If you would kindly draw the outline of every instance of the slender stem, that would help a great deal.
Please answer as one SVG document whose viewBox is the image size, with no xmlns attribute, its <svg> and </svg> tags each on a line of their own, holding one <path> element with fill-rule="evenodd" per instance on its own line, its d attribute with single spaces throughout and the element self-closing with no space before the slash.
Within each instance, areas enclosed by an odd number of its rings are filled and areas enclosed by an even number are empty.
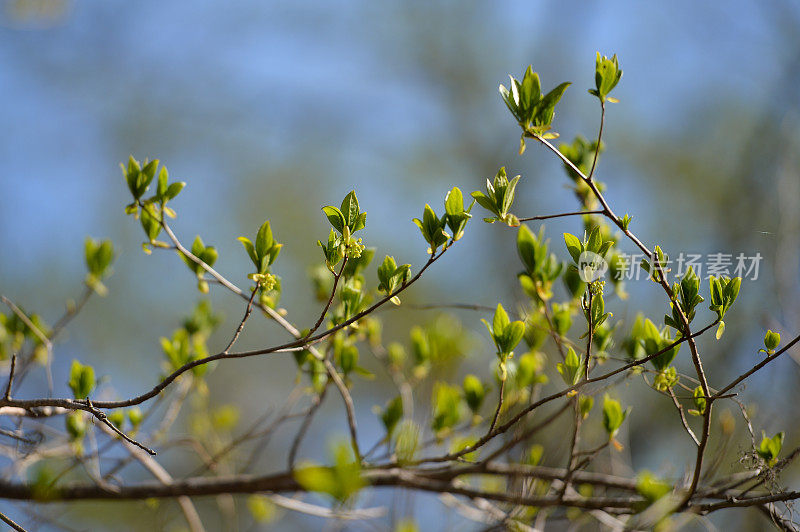
<svg viewBox="0 0 800 532">
<path fill-rule="evenodd" d="M 588 301 L 588 328 L 586 350 L 586 355 L 584 363 L 584 378 L 589 379 L 591 353 L 591 349 L 593 338 L 593 330 L 594 328 L 592 310 L 592 301 L 593 297 L 591 284 L 587 285 Z"/>
<path fill-rule="evenodd" d="M 593 160 L 591 168 L 589 173 L 585 180 L 592 181 L 592 179 L 598 158 L 599 153 L 601 145 L 604 124 L 605 110 L 605 101 L 600 99 L 601 109 L 601 114 L 600 123 L 597 141 Z"/>
<path fill-rule="evenodd" d="M 684 428 L 696 445 L 700 446 L 700 443 L 696 436 L 690 427 L 684 413 L 684 409 L 678 400 L 672 388 L 668 388 L 668 392 L 679 414 L 682 424 Z"/>
<path fill-rule="evenodd" d="M 575 470 L 576 460 L 576 452 L 580 436 L 581 418 L 578 396 L 574 396 L 571 402 L 574 408 L 574 429 L 572 433 L 568 455 L 566 474 L 562 480 L 563 484 L 559 492 L 559 498 L 563 498 L 570 486 L 572 476 Z"/>
<path fill-rule="evenodd" d="M 222 352 L 223 353 L 227 354 L 236 342 L 242 332 L 246 322 L 251 315 L 254 299 L 260 287 L 260 282 L 257 282 L 248 301 L 244 315 L 239 324 L 233 336 L 227 346 Z"/>
<path fill-rule="evenodd" d="M 348 260 L 346 256 L 342 261 L 342 265 L 338 273 L 334 273 L 334 283 L 330 295 L 324 308 L 315 324 L 304 337 L 304 340 L 308 338 L 320 327 L 324 320 L 335 296 L 338 284 Z"/>
<path fill-rule="evenodd" d="M 600 215 L 604 214 L 604 210 L 581 210 L 583 211 L 578 211 L 563 213 L 548 215 L 542 215 L 523 218 L 519 218 L 519 222 L 534 221 L 545 220 L 550 219 L 573 216 L 592 215 Z"/>
<path fill-rule="evenodd" d="M 720 398 L 724 394 L 732 389 L 736 386 L 787 351 L 799 342 L 800 342 L 800 335 L 798 335 L 785 346 L 781 349 L 773 354 L 768 356 L 763 360 L 752 368 L 735 379 L 729 384 L 724 387 L 714 395 L 709 398 L 709 401 L 714 401 Z"/>
<path fill-rule="evenodd" d="M 9 376 L 7 385 L 5 390 L 4 397 L 6 400 L 10 399 L 11 392 L 15 371 L 16 366 L 17 354 L 13 353 L 10 365 Z"/>
<path fill-rule="evenodd" d="M 530 404 L 505 423 L 499 426 L 492 432 L 479 439 L 475 444 L 466 447 L 460 451 L 441 456 L 421 460 L 416 463 L 431 462 L 444 462 L 453 460 L 472 452 L 483 446 L 497 436 L 505 432 L 532 411 L 547 403 L 565 396 L 591 383 L 604 381 L 613 376 L 644 364 L 688 340 L 690 337 L 681 337 L 662 349 L 652 354 L 624 365 L 616 369 L 599 376 L 583 380 L 574 385 L 552 394 Z M 715 326 L 717 322 L 713 322 L 701 330 L 693 333 L 692 337 L 700 336 Z"/>
<path fill-rule="evenodd" d="M 615 214 L 594 182 L 580 171 L 577 167 L 552 144 L 539 136 L 534 137 L 555 154 L 568 166 L 579 175 L 590 188 L 603 207 L 605 216 L 614 222 L 632 242 L 648 256 L 652 257 L 653 253 L 627 228 L 623 226 L 621 219 Z M 713 403 L 709 401 L 703 416 L 703 429 L 696 457 L 694 470 L 690 487 L 678 507 L 684 507 L 690 500 L 697 488 L 700 479 L 703 457 L 708 441 L 710 430 L 712 407 Z M 687 337 L 692 360 L 701 387 L 706 397 L 711 397 L 707 380 L 697 347 L 690 329 L 688 320 L 680 305 L 676 305 L 677 312 L 683 331 L 683 336 Z M 662 266 L 658 260 L 654 260 L 653 263 L 657 273 L 657 280 L 671 301 L 675 298 Z"/>
<path fill-rule="evenodd" d="M 16 532 L 27 532 L 22 526 L 15 522 L 0 511 L 0 519 L 9 526 Z"/>
<path fill-rule="evenodd" d="M 499 391 L 499 395 L 497 407 L 494 414 L 493 419 L 487 433 L 491 433 L 494 429 L 498 420 L 503 404 L 505 387 L 507 377 L 502 379 Z"/>
<path fill-rule="evenodd" d="M 401 293 L 418 280 L 428 268 L 440 258 L 450 247 L 442 249 L 437 255 L 432 255 L 418 273 L 396 290 L 354 316 L 331 328 L 308 338 L 302 338 L 299 331 L 276 313 L 287 326 L 296 339 L 280 345 L 250 351 L 229 353 L 222 352 L 189 362 L 174 371 L 149 391 L 130 399 L 118 401 L 98 401 L 93 404 L 95 408 L 108 409 L 119 408 L 137 405 L 156 396 L 185 372 L 197 367 L 220 359 L 245 358 L 274 353 L 295 351 L 303 349 L 312 349 L 314 344 L 319 342 L 370 314 L 385 304 L 393 297 Z M 32 400 L 0 400 L 0 406 L 18 406 L 24 408 L 33 408 L 47 406 L 54 406 L 72 409 L 85 409 L 86 403 L 82 400 L 60 399 L 36 399 Z M 335 371 L 330 375 L 340 391 L 347 389 Z M 346 405 L 352 409 L 352 398 L 345 399 Z M 238 287 L 231 285 L 236 293 L 242 293 Z M 323 360 L 322 355 L 317 352 L 316 358 Z M 330 370 L 332 366 L 329 361 L 325 367 Z M 181 245 L 180 251 L 185 253 Z M 270 307 L 263 307 L 273 311 Z M 229 283 L 226 279 L 223 284 Z"/>
</svg>

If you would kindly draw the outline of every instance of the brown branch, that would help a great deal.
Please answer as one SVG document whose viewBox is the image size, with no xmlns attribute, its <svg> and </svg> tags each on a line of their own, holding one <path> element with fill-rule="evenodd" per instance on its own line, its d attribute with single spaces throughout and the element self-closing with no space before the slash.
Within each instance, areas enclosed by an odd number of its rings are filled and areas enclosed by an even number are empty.
<svg viewBox="0 0 800 532">
<path fill-rule="evenodd" d="M 173 478 L 166 469 L 162 466 L 151 456 L 144 452 L 138 447 L 128 443 L 126 447 L 131 457 L 135 459 L 159 481 L 163 484 L 168 484 L 172 482 Z M 205 529 L 199 515 L 190 498 L 186 496 L 180 496 L 177 499 L 191 532 L 204 532 Z M 101 430 L 112 436 L 115 433 L 106 426 L 101 426 Z"/>
<path fill-rule="evenodd" d="M 244 328 L 245 324 L 250 316 L 252 311 L 253 303 L 255 296 L 258 292 L 260 286 L 260 282 L 257 282 L 248 301 L 244 315 L 239 324 L 233 336 L 227 346 L 222 352 L 223 353 L 227 354 L 236 342 L 238 339 Z"/>
<path fill-rule="evenodd" d="M 601 99 L 600 101 L 601 107 L 601 114 L 600 123 L 597 141 L 595 151 L 591 168 L 586 180 L 591 182 L 594 172 L 598 158 L 601 145 L 604 124 L 605 112 L 605 101 Z"/>
<path fill-rule="evenodd" d="M 320 327 L 324 320 L 335 296 L 337 287 L 347 263 L 347 256 L 342 260 L 342 265 L 338 273 L 334 273 L 334 281 L 329 298 L 318 319 L 314 325 L 304 337 L 305 340 L 310 337 Z"/>
<path fill-rule="evenodd" d="M 741 499 L 732 497 L 728 500 L 714 503 L 708 503 L 688 504 L 689 508 L 702 513 L 707 513 L 726 508 L 736 508 L 757 506 L 769 503 L 787 501 L 800 499 L 800 491 L 791 491 L 782 493 L 763 495 Z"/>
<path fill-rule="evenodd" d="M 1 512 L 0 513 L 0 520 L 1 520 L 10 527 L 17 532 L 27 532 L 22 526 L 18 524 Z"/>
<path fill-rule="evenodd" d="M 602 215 L 606 211 L 600 210 L 583 210 L 581 211 L 577 211 L 547 215 L 542 215 L 523 218 L 519 218 L 519 222 L 533 221 L 537 221 L 557 218 L 574 216 L 591 215 Z"/>
<path fill-rule="evenodd" d="M 154 456 L 158 453 L 130 437 L 108 420 L 107 415 L 103 412 L 97 410 L 89 399 L 86 399 L 88 408 L 84 410 L 90 413 L 104 425 L 128 443 L 146 452 L 152 456 Z"/>
<path fill-rule="evenodd" d="M 591 284 L 587 285 L 588 301 L 587 316 L 588 314 L 588 328 L 586 350 L 586 357 L 584 363 L 584 378 L 589 379 L 591 352 L 591 348 L 593 337 L 592 308 L 591 310 L 593 296 L 591 289 Z"/>
<path fill-rule="evenodd" d="M 17 354 L 13 352 L 12 356 L 9 373 L 8 382 L 5 390 L 4 397 L 7 401 L 10 398 L 16 366 Z"/>
<path fill-rule="evenodd" d="M 33 485 L 4 481 L 0 481 L 0 498 L 34 501 L 42 503 L 81 500 L 128 500 L 152 498 L 173 498 L 181 496 L 209 496 L 223 494 L 304 492 L 304 488 L 295 480 L 292 471 L 264 476 L 197 477 L 174 481 L 166 485 L 159 482 L 143 482 L 127 486 L 121 486 L 114 490 L 108 490 L 94 484 L 72 483 L 52 487 L 47 493 L 38 492 Z M 564 506 L 591 509 L 617 508 L 624 509 L 633 509 L 643 501 L 638 497 L 597 497 L 564 501 L 551 497 L 528 497 L 505 493 L 489 492 L 465 487 L 425 475 L 393 468 L 388 470 L 369 470 L 361 472 L 363 481 L 374 487 L 400 487 L 437 493 L 449 493 L 471 498 L 478 497 L 496 501 L 532 506 L 547 507 Z"/>
<path fill-rule="evenodd" d="M 562 487 L 559 491 L 559 496 L 562 500 L 570 486 L 572 476 L 576 468 L 576 452 L 580 437 L 581 417 L 578 397 L 577 395 L 572 398 L 571 402 L 574 408 L 574 427 L 568 452 L 567 469 L 566 474 L 563 478 L 563 483 Z"/>
<path fill-rule="evenodd" d="M 679 414 L 682 424 L 684 428 L 696 445 L 700 444 L 696 436 L 690 427 L 684 413 L 684 409 L 678 400 L 672 388 L 668 388 L 668 392 Z"/>
<path fill-rule="evenodd" d="M 543 144 L 579 175 L 590 188 L 603 207 L 604 215 L 616 224 L 630 240 L 648 256 L 653 257 L 653 253 L 634 235 L 623 225 L 622 221 L 613 211 L 599 189 L 589 176 L 584 175 L 575 165 L 554 146 L 545 139 L 539 136 L 535 136 L 536 140 Z M 698 447 L 692 479 L 690 487 L 679 506 L 683 506 L 690 500 L 692 495 L 696 490 L 700 479 L 703 457 L 709 438 L 713 401 L 709 401 L 703 415 L 703 429 Z M 680 305 L 676 304 L 677 313 L 683 330 L 683 336 L 687 337 L 692 360 L 700 384 L 705 397 L 711 397 L 711 395 L 700 356 L 689 326 L 689 321 Z M 671 302 L 675 296 L 666 278 L 665 273 L 659 261 L 654 259 L 657 280 L 664 290 Z"/>
<path fill-rule="evenodd" d="M 505 432 L 532 411 L 547 403 L 569 394 L 573 391 L 578 390 L 588 384 L 603 381 L 615 375 L 644 364 L 685 341 L 690 337 L 681 337 L 662 349 L 650 355 L 627 364 L 597 377 L 583 380 L 574 385 L 552 394 L 530 404 L 506 423 L 497 427 L 493 432 L 484 436 L 473 445 L 466 447 L 460 451 L 442 456 L 425 459 L 420 462 L 442 462 L 454 460 L 474 451 L 487 443 L 498 435 Z M 693 333 L 691 337 L 700 336 L 713 327 L 717 322 L 713 322 L 699 331 Z"/>
<path fill-rule="evenodd" d="M 800 341 L 800 335 L 798 335 L 785 346 L 781 349 L 773 354 L 768 356 L 749 370 L 735 379 L 729 384 L 708 399 L 714 401 L 720 398 L 720 396 L 726 393 L 753 374 L 777 358 Z"/>
<path fill-rule="evenodd" d="M 491 424 L 487 432 L 490 433 L 493 431 L 497 423 L 503 404 L 504 394 L 507 377 L 506 378 L 502 379 L 499 391 L 499 395 L 497 407 L 494 414 Z"/>
</svg>

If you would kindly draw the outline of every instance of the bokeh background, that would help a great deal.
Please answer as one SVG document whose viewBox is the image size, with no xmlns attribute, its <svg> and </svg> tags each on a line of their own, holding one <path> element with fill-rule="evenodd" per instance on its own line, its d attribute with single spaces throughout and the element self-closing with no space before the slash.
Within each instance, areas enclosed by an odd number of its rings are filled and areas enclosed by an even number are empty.
<svg viewBox="0 0 800 532">
<path fill-rule="evenodd" d="M 283 304 L 296 324 L 309 323 L 318 311 L 306 271 L 322 258 L 315 240 L 327 235 L 327 222 L 318 209 L 355 189 L 368 216 L 365 243 L 415 266 L 425 261 L 425 245 L 412 221 L 427 201 L 438 206 L 450 186 L 476 191 L 501 166 L 523 175 L 514 212 L 524 216 L 574 210 L 575 202 L 553 157 L 535 145 L 518 157 L 518 130 L 497 93 L 497 86 L 532 63 L 548 88 L 572 80 L 554 121 L 563 138 L 595 135 L 599 116 L 596 101 L 585 92 L 593 84 L 594 52 L 618 53 L 625 76 L 614 93 L 622 102 L 608 108 L 605 153 L 596 175 L 609 186 L 608 197 L 617 211 L 634 215 L 633 229 L 649 244 L 659 243 L 670 252 L 763 254 L 759 280 L 745 283 L 723 339 L 700 342 L 716 385 L 724 383 L 754 363 L 766 327 L 792 335 L 800 328 L 800 115 L 800 5 L 790 0 L 700 2 L 474 2 L 465 0 L 310 2 L 105 2 L 58 0 L 1 0 L 0 21 L 0 292 L 53 321 L 67 300 L 78 296 L 83 275 L 84 236 L 112 238 L 119 252 L 108 298 L 94 298 L 55 351 L 56 395 L 67 394 L 64 376 L 73 357 L 93 364 L 115 395 L 126 397 L 152 385 L 160 371 L 159 337 L 168 335 L 199 296 L 191 275 L 172 253 L 141 253 L 142 229 L 122 212 L 129 199 L 118 165 L 129 156 L 160 158 L 187 187 L 176 202 L 175 232 L 187 244 L 198 234 L 220 251 L 219 270 L 243 286 L 250 267 L 236 236 L 251 235 L 268 218 L 284 248 L 275 269 L 284 279 Z M 513 232 L 479 222 L 478 216 L 463 240 L 405 297 L 412 303 L 459 302 L 513 307 L 520 302 Z M 679 477 L 690 446 L 666 400 L 637 382 L 621 392 L 634 408 L 627 435 L 633 465 Z M 219 366 L 208 379 L 213 405 L 238 404 L 245 419 L 281 402 L 291 388 L 296 369 L 290 356 L 240 360 Z M 789 356 L 758 373 L 742 394 L 756 414 L 756 431 L 787 430 L 787 445 L 797 444 L 799 366 Z M 47 507 L 48 528 L 139 530 L 181 526 L 180 514 L 168 502 L 157 508 L 134 504 Z M 339 400 L 332 396 L 316 421 L 301 455 L 323 458 L 325 435 L 347 433 Z M 628 322 L 639 308 L 658 318 L 666 310 L 662 293 L 643 281 L 629 283 L 630 300 L 611 302 L 615 314 Z M 383 377 L 355 389 L 363 440 L 373 442 L 381 430 L 370 408 L 389 398 Z M 432 528 L 476 527 L 424 496 L 407 511 Z M 478 338 L 466 368 L 488 374 L 492 353 L 481 333 L 480 312 L 457 315 Z M 433 320 L 435 312 L 406 310 L 384 315 L 387 338 L 403 340 L 411 323 Z M 243 310 L 240 300 L 212 290 L 212 302 L 227 318 L 212 346 L 222 346 Z M 240 347 L 257 347 L 286 339 L 279 330 L 253 320 Z M 712 520 L 720 526 L 750 529 L 766 524 L 755 512 L 732 512 Z M 255 472 L 282 468 L 287 438 L 277 438 Z M 321 520 L 286 513 L 274 527 L 287 530 L 319 528 Z M 560 232 L 581 230 L 575 220 L 547 223 L 547 232 L 561 256 Z M 209 530 L 221 525 L 214 500 L 200 506 Z M 165 462 L 177 476 L 192 469 L 175 452 Z M 12 515 L 29 517 L 36 508 L 2 502 Z M 46 381 L 33 374 L 20 394 L 35 394 Z M 678 367 L 691 368 L 684 352 Z M 241 530 L 251 526 L 243 513 Z"/>
</svg>

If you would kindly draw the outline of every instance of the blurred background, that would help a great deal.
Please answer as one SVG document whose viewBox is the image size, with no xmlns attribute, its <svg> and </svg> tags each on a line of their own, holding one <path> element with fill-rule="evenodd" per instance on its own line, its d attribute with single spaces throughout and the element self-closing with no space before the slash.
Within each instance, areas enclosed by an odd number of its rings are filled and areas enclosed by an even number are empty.
<svg viewBox="0 0 800 532">
<path fill-rule="evenodd" d="M 73 357 L 92 364 L 107 380 L 107 395 L 124 398 L 154 385 L 162 368 L 158 337 L 168 336 L 199 297 L 192 275 L 171 252 L 141 253 L 142 229 L 122 211 L 129 198 L 118 164 L 128 158 L 159 158 L 187 188 L 175 202 L 174 231 L 187 245 L 198 234 L 221 253 L 217 269 L 243 287 L 251 266 L 236 236 L 252 236 L 266 218 L 284 247 L 274 271 L 283 277 L 282 305 L 296 324 L 311 323 L 319 310 L 306 272 L 322 261 L 316 240 L 327 236 L 328 224 L 319 209 L 355 189 L 368 216 L 364 242 L 417 268 L 426 260 L 425 245 L 412 221 L 428 201 L 439 210 L 446 191 L 456 184 L 467 193 L 481 188 L 501 165 L 522 176 L 514 212 L 523 217 L 573 210 L 577 205 L 553 156 L 532 143 L 523 157 L 517 154 L 519 131 L 497 93 L 497 86 L 532 63 L 546 90 L 565 80 L 574 82 L 558 106 L 554 127 L 567 142 L 577 134 L 595 137 L 600 111 L 586 90 L 594 85 L 594 52 L 619 56 L 624 75 L 607 114 L 604 153 L 597 172 L 617 213 L 633 215 L 632 229 L 649 245 L 659 244 L 671 254 L 717 252 L 764 256 L 757 281 L 745 281 L 723 339 L 704 338 L 699 344 L 718 386 L 754 364 L 767 327 L 793 337 L 800 328 L 800 96 L 800 5 L 790 0 L 736 1 L 707 5 L 695 2 L 478 2 L 447 0 L 364 2 L 102 2 L 59 0 L 1 0 L 0 25 L 0 292 L 51 321 L 61 314 L 65 300 L 78 297 L 84 275 L 84 237 L 112 238 L 119 253 L 106 298 L 94 298 L 55 350 L 56 396 L 68 394 L 65 375 Z M 522 301 L 513 231 L 482 223 L 479 212 L 463 240 L 404 297 L 408 303 L 460 302 L 513 308 Z M 619 391 L 634 408 L 627 435 L 633 466 L 679 477 L 691 447 L 664 398 L 635 380 Z M 238 405 L 246 419 L 282 403 L 292 386 L 296 367 L 290 355 L 221 364 L 208 379 L 212 406 Z M 787 431 L 787 447 L 800 443 L 799 415 L 794 402 L 800 383 L 798 365 L 788 356 L 757 374 L 742 395 L 755 415 L 755 431 Z M 141 503 L 46 507 L 47 528 L 181 529 L 177 507 L 167 502 L 155 508 Z M 637 309 L 656 319 L 668 310 L 657 287 L 643 281 L 628 283 L 629 300 L 608 303 L 627 329 Z M 373 443 L 382 430 L 370 408 L 389 399 L 385 376 L 357 384 L 355 392 L 362 438 Z M 347 434 L 340 400 L 330 396 L 300 455 L 323 459 L 325 434 Z M 476 337 L 465 369 L 487 375 L 493 356 L 476 312 L 460 312 L 458 318 Z M 478 527 L 422 496 L 405 510 L 432 528 Z M 223 346 L 244 310 L 240 300 L 212 288 L 212 305 L 227 318 L 209 347 Z M 435 311 L 401 310 L 383 315 L 386 339 L 405 341 L 410 324 L 434 320 Z M 253 319 L 239 347 L 254 348 L 286 340 L 285 333 Z M 253 474 L 281 469 L 292 431 L 274 440 Z M 766 523 L 754 512 L 732 511 L 711 520 L 719 526 L 749 529 Z M 560 233 L 582 231 L 576 219 L 545 224 L 555 251 L 565 258 Z M 322 520 L 288 513 L 272 526 L 286 530 L 319 528 Z M 220 525 L 215 501 L 198 502 L 209 531 Z M 165 463 L 175 476 L 192 472 L 179 453 L 167 453 Z M 19 396 L 33 395 L 46 384 L 43 372 L 32 374 Z M 14 516 L 41 509 L 1 502 Z M 746 437 L 731 448 L 730 463 L 749 445 Z M 677 367 L 691 369 L 685 351 Z M 798 486 L 790 470 L 782 481 Z M 174 431 L 189 430 L 184 419 Z M 370 503 L 386 501 L 379 492 Z"/>
</svg>

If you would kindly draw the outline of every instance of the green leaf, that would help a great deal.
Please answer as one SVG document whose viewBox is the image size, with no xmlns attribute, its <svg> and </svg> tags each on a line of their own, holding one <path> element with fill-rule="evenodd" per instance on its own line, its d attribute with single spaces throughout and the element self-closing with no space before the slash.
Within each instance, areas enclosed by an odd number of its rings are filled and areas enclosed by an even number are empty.
<svg viewBox="0 0 800 532">
<path fill-rule="evenodd" d="M 603 242 L 602 235 L 601 237 L 599 226 L 595 226 L 591 231 L 589 235 L 585 250 L 594 253 L 599 253 Z"/>
<path fill-rule="evenodd" d="M 162 228 L 160 223 L 160 219 L 155 206 L 151 204 L 146 204 L 142 210 L 140 220 L 145 233 L 150 243 L 154 242 L 160 233 Z"/>
<path fill-rule="evenodd" d="M 254 265 L 258 268 L 259 266 L 259 259 L 257 254 L 255 248 L 249 238 L 243 237 L 238 237 L 237 240 L 241 242 Z"/>
<path fill-rule="evenodd" d="M 473 414 L 478 414 L 485 398 L 485 389 L 479 378 L 473 374 L 469 374 L 464 378 L 462 386 L 465 400 Z"/>
<path fill-rule="evenodd" d="M 190 252 L 194 255 L 199 258 L 205 248 L 204 244 L 200 236 L 198 235 L 193 242 Z"/>
<path fill-rule="evenodd" d="M 94 369 L 90 366 L 84 366 L 78 360 L 73 360 L 70 371 L 68 384 L 73 393 L 75 399 L 82 399 L 87 398 L 94 389 L 96 385 Z"/>
<path fill-rule="evenodd" d="M 567 249 L 570 255 L 573 259 L 576 265 L 579 261 L 580 256 L 583 251 L 583 246 L 580 240 L 575 236 L 569 233 L 564 233 L 563 235 Z"/>
<path fill-rule="evenodd" d="M 367 216 L 366 212 L 361 212 L 357 218 L 351 230 L 353 232 L 359 231 L 365 227 L 366 223 L 366 216 Z"/>
<path fill-rule="evenodd" d="M 175 198 L 184 188 L 187 184 L 184 182 L 176 182 L 169 185 L 166 191 L 165 195 L 167 199 L 171 200 Z M 166 167 L 162 170 L 166 171 Z"/>
<path fill-rule="evenodd" d="M 549 128 L 553 120 L 555 107 L 563 95 L 564 91 L 572 84 L 569 82 L 562 83 L 545 95 L 537 106 L 532 122 L 535 128 Z"/>
<path fill-rule="evenodd" d="M 354 345 L 347 345 L 342 347 L 339 356 L 339 362 L 344 374 L 347 375 L 356 369 L 358 364 L 359 356 L 358 348 Z"/>
<path fill-rule="evenodd" d="M 459 188 L 455 187 L 446 195 L 445 202 L 445 210 L 448 226 L 452 231 L 454 240 L 458 240 L 463 236 L 463 232 L 467 222 L 472 216 L 469 212 L 473 206 L 471 204 L 468 210 L 464 210 L 463 196 Z"/>
<path fill-rule="evenodd" d="M 507 326 L 504 331 L 502 345 L 503 347 L 502 352 L 510 355 L 519 343 L 524 335 L 525 329 L 523 321 L 514 321 Z"/>
<path fill-rule="evenodd" d="M 276 519 L 278 512 L 274 503 L 267 496 L 255 494 L 249 496 L 247 499 L 247 507 L 255 522 L 261 524 L 270 523 Z"/>
<path fill-rule="evenodd" d="M 616 54 L 610 59 L 597 52 L 596 59 L 596 70 L 595 77 L 596 89 L 588 91 L 595 95 L 603 102 L 608 99 L 608 95 L 615 87 L 621 78 L 623 72 L 620 68 Z"/>
<path fill-rule="evenodd" d="M 390 278 L 394 273 L 397 267 L 394 258 L 387 255 L 384 260 L 381 266 L 379 267 L 377 272 L 380 283 L 379 288 L 385 291 L 389 291 Z"/>
<path fill-rule="evenodd" d="M 631 409 L 629 408 L 623 411 L 619 401 L 612 399 L 607 393 L 604 397 L 603 412 L 603 424 L 605 429 L 609 436 L 609 439 L 613 439 L 616 435 Z"/>
<path fill-rule="evenodd" d="M 557 364 L 557 370 L 566 384 L 569 386 L 573 386 L 579 382 L 581 375 L 581 368 L 583 360 L 583 357 L 579 358 L 573 348 L 569 346 L 564 362 Z"/>
<path fill-rule="evenodd" d="M 83 412 L 79 411 L 71 411 L 65 418 L 66 429 L 71 441 L 79 441 L 85 434 L 87 426 Z"/>
<path fill-rule="evenodd" d="M 210 267 L 212 267 L 216 261 L 218 257 L 218 253 L 213 246 L 207 246 L 203 251 L 198 258 L 199 258 L 206 264 Z M 198 266 L 198 268 L 202 270 L 202 268 Z"/>
<path fill-rule="evenodd" d="M 647 500 L 651 504 L 663 497 L 672 491 L 672 486 L 656 477 L 650 472 L 645 470 L 640 473 L 637 478 L 636 487 L 637 492 Z"/>
<path fill-rule="evenodd" d="M 548 381 L 548 377 L 543 373 L 545 368 L 545 358 L 543 354 L 535 351 L 531 351 L 522 355 L 517 362 L 517 368 L 515 377 L 517 382 L 517 386 L 521 389 L 533 384 L 540 383 L 544 384 Z"/>
<path fill-rule="evenodd" d="M 99 282 L 100 279 L 105 276 L 110 265 L 114 257 L 113 243 L 109 240 L 105 240 L 99 243 L 93 239 L 87 237 L 85 244 L 85 258 L 87 269 L 90 275 L 91 279 L 86 282 L 92 283 Z"/>
<path fill-rule="evenodd" d="M 144 415 L 139 407 L 133 407 L 127 411 L 127 416 L 130 423 L 134 429 L 140 425 L 144 419 Z"/>
<path fill-rule="evenodd" d="M 163 199 L 165 197 L 168 187 L 168 172 L 166 167 L 162 167 L 159 173 L 158 179 L 157 190 L 156 196 Z"/>
<path fill-rule="evenodd" d="M 765 336 L 764 340 L 764 344 L 769 354 L 771 354 L 778 347 L 780 343 L 781 337 L 779 333 L 768 330 Z"/>
<path fill-rule="evenodd" d="M 519 174 L 510 181 L 504 191 L 501 204 L 500 214 L 505 215 L 509 212 L 514 200 L 515 194 L 515 189 L 521 177 Z"/>
<path fill-rule="evenodd" d="M 493 335 L 497 337 L 501 336 L 506 328 L 510 322 L 508 315 L 505 310 L 502 306 L 502 304 L 498 304 L 494 315 L 492 329 Z"/>
<path fill-rule="evenodd" d="M 350 451 L 345 444 L 340 444 L 334 450 L 334 465 L 329 467 L 315 465 L 307 463 L 298 466 L 294 472 L 295 479 L 305 490 L 326 494 L 341 502 L 346 502 L 365 486 L 366 482 L 361 476 L 361 468 L 359 463 L 353 459 Z"/>
<path fill-rule="evenodd" d="M 445 199 L 445 209 L 447 214 L 454 215 L 464 212 L 463 197 L 461 190 L 457 187 L 455 187 L 449 191 Z"/>
<path fill-rule="evenodd" d="M 532 275 L 536 270 L 537 241 L 534 235 L 527 225 L 521 224 L 517 234 L 517 249 L 519 257 L 525 267 L 528 274 Z"/>
<path fill-rule="evenodd" d="M 715 336 L 716 340 L 720 339 L 724 333 L 725 329 L 725 323 L 724 321 L 720 321 L 716 331 Z"/>
<path fill-rule="evenodd" d="M 582 419 L 584 419 L 588 416 L 592 409 L 594 405 L 594 399 L 592 396 L 584 395 L 579 397 L 579 412 Z"/>
<path fill-rule="evenodd" d="M 762 431 L 762 440 L 759 446 L 756 450 L 757 454 L 766 461 L 768 466 L 773 467 L 777 462 L 777 458 L 781 451 L 784 439 L 784 432 L 779 432 L 771 438 L 767 437 Z"/>
<path fill-rule="evenodd" d="M 359 204 L 354 190 L 346 195 L 342 202 L 340 210 L 344 218 L 345 224 L 353 231 L 359 216 L 360 211 L 359 208 Z"/>
<path fill-rule="evenodd" d="M 381 414 L 381 419 L 387 434 L 387 438 L 391 438 L 397 425 L 403 416 L 403 405 L 401 397 L 397 396 L 388 402 Z"/>
<path fill-rule="evenodd" d="M 461 420 L 461 395 L 460 390 L 456 387 L 443 382 L 438 382 L 434 385 L 433 396 L 433 405 L 432 422 L 431 426 L 435 433 L 439 433 L 443 431 L 454 427 Z"/>
<path fill-rule="evenodd" d="M 333 206 L 327 206 L 322 208 L 322 209 L 333 228 L 337 230 L 340 234 L 344 234 L 344 228 L 346 224 L 345 218 L 342 212 L 337 208 Z"/>
<path fill-rule="evenodd" d="M 702 416 L 705 412 L 707 404 L 707 400 L 705 396 L 703 391 L 702 386 L 697 386 L 693 392 L 693 400 L 698 414 Z"/>
<path fill-rule="evenodd" d="M 274 239 L 269 221 L 265 221 L 259 229 L 256 239 L 255 246 L 255 251 L 257 256 L 260 260 L 268 254 L 274 243 Z"/>
<path fill-rule="evenodd" d="M 724 296 L 727 301 L 727 307 L 731 306 L 738 296 L 741 286 L 742 281 L 741 277 L 736 277 L 731 279 L 730 279 L 725 287 Z"/>
</svg>

